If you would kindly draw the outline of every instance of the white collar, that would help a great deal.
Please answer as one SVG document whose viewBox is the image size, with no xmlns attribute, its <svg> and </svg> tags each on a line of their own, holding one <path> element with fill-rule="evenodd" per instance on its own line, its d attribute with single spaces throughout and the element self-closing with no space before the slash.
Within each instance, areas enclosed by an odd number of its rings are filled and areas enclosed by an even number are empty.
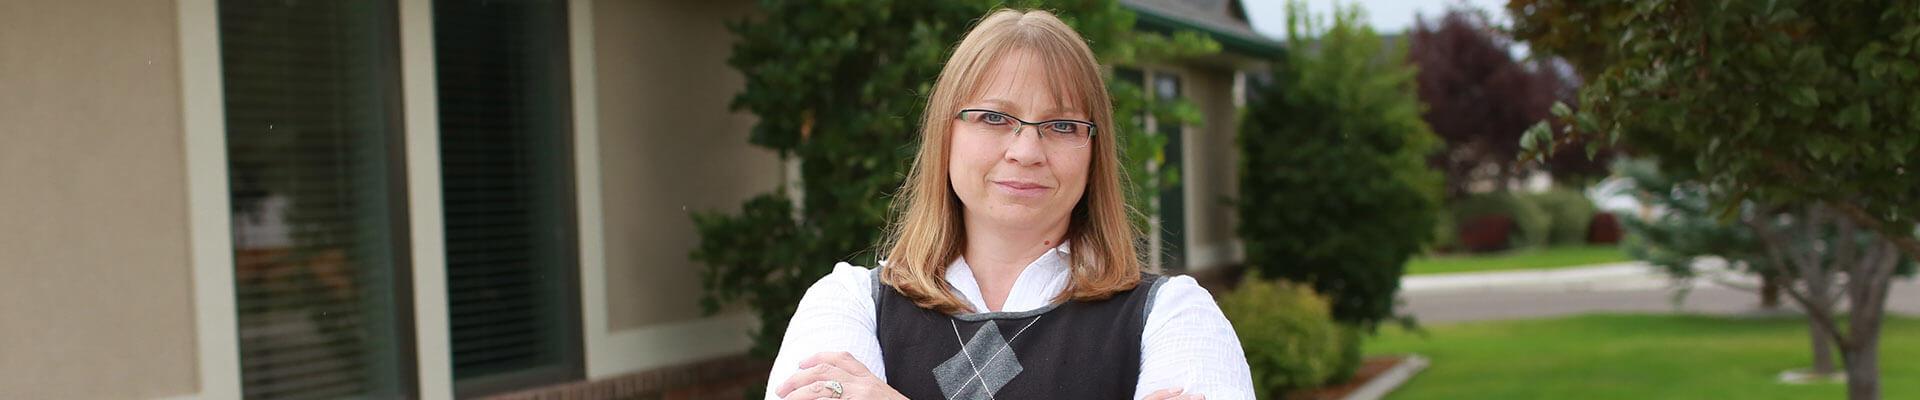
<svg viewBox="0 0 1920 400">
<path fill-rule="evenodd" d="M 1061 245 L 1055 247 L 1032 262 L 1022 270 L 1001 309 L 993 311 L 1008 312 L 1025 311 L 1047 306 L 1060 291 L 1064 290 L 1070 277 L 1070 241 L 1064 241 Z M 978 283 L 964 257 L 957 257 L 948 267 L 944 278 L 976 312 L 988 312 L 984 298 Z"/>
</svg>

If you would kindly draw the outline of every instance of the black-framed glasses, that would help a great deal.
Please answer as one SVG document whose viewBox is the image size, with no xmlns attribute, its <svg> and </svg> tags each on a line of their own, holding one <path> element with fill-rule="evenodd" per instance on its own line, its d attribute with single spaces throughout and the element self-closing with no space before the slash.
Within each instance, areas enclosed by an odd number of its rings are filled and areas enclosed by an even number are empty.
<svg viewBox="0 0 1920 400">
<path fill-rule="evenodd" d="M 997 132 L 1015 136 L 1026 126 L 1033 126 L 1044 143 L 1055 143 L 1073 148 L 1083 148 L 1090 143 L 1097 130 L 1097 126 L 1090 122 L 1070 119 L 1056 119 L 1037 122 L 1028 122 L 1001 112 L 985 109 L 963 109 L 957 113 L 956 118 L 963 122 L 968 128 L 983 132 Z"/>
</svg>

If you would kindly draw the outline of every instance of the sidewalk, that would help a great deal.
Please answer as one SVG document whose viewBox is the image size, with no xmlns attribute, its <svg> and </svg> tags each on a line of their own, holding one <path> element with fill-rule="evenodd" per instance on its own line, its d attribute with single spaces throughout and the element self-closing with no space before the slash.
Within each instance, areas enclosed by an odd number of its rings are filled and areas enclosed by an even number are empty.
<svg viewBox="0 0 1920 400">
<path fill-rule="evenodd" d="M 1663 273 L 1644 263 L 1629 262 L 1562 269 L 1507 271 L 1409 276 L 1402 279 L 1403 310 L 1423 322 L 1436 322 L 1536 318 L 1598 312 L 1693 313 L 1743 316 L 1797 314 L 1790 301 L 1785 300 L 1781 310 L 1759 309 L 1757 294 L 1719 284 L 1714 280 L 1729 281 L 1748 286 L 1757 286 L 1757 278 L 1725 270 L 1723 264 L 1701 264 L 1702 278 L 1695 279 L 1688 296 L 1677 306 L 1673 303 L 1674 283 Z M 1893 313 L 1920 315 L 1920 284 L 1911 279 L 1903 279 L 1895 282 L 1889 294 L 1888 309 Z"/>
<path fill-rule="evenodd" d="M 1420 293 L 1499 290 L 1545 291 L 1604 291 L 1633 290 L 1671 287 L 1674 283 L 1664 272 L 1646 263 L 1635 261 L 1566 268 L 1437 274 L 1408 276 L 1401 279 L 1401 293 Z M 1757 285 L 1759 281 L 1751 276 L 1726 269 L 1724 262 L 1711 260 L 1698 263 L 1695 268 L 1702 276 L 1749 285 Z M 1712 285 L 1709 279 L 1696 279 L 1696 284 Z"/>
</svg>

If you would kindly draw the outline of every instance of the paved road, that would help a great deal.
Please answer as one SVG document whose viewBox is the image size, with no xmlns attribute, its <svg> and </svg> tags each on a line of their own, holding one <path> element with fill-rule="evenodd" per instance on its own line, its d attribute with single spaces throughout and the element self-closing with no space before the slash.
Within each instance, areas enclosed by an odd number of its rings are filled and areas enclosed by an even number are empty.
<svg viewBox="0 0 1920 400">
<path fill-rule="evenodd" d="M 1653 273 L 1645 266 L 1630 263 L 1548 272 L 1527 271 L 1485 274 L 1408 277 L 1403 283 L 1404 309 L 1424 323 L 1531 318 L 1598 312 L 1674 312 L 1728 315 L 1763 315 L 1769 312 L 1758 309 L 1758 294 L 1710 282 L 1697 282 L 1685 301 L 1676 306 L 1672 301 L 1672 285 L 1664 276 Z M 1920 316 L 1920 283 L 1909 279 L 1895 282 L 1889 293 L 1888 308 L 1891 312 Z M 1782 298 L 1786 310 L 1772 313 L 1795 313 L 1791 300 Z"/>
</svg>

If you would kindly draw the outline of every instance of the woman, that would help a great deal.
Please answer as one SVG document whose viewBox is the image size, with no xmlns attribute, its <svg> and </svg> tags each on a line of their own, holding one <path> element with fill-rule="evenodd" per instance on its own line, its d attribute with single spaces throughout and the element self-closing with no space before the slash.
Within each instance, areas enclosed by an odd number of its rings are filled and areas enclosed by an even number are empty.
<svg viewBox="0 0 1920 400">
<path fill-rule="evenodd" d="M 1143 275 L 1137 244 L 1141 235 L 1130 225 L 1114 138 L 1104 128 L 1113 124 L 1112 107 L 1091 52 L 1079 35 L 1048 12 L 1000 10 L 984 18 L 967 34 L 943 69 L 929 99 L 918 156 L 895 206 L 900 212 L 885 245 L 883 267 L 869 270 L 842 263 L 807 291 L 791 323 L 769 378 L 768 398 L 947 399 L 1252 398 L 1251 377 L 1236 335 L 1210 296 L 1190 278 Z"/>
</svg>

